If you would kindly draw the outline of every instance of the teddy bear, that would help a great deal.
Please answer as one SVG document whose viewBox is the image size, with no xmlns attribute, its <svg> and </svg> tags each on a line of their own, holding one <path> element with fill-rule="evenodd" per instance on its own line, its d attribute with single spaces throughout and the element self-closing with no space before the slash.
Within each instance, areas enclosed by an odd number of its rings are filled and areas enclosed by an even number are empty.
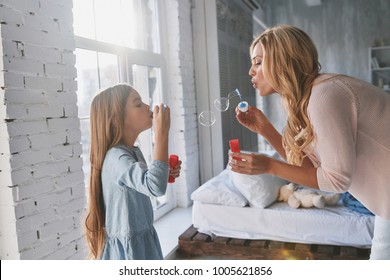
<svg viewBox="0 0 390 280">
<path fill-rule="evenodd" d="M 341 194 L 335 193 L 320 193 L 310 189 L 295 186 L 292 182 L 291 184 L 283 185 L 279 190 L 279 194 L 277 200 L 278 201 L 288 202 L 288 205 L 293 208 L 300 208 L 298 207 L 309 208 L 314 207 L 319 208 L 323 208 L 327 205 L 336 205 L 341 198 Z"/>
</svg>

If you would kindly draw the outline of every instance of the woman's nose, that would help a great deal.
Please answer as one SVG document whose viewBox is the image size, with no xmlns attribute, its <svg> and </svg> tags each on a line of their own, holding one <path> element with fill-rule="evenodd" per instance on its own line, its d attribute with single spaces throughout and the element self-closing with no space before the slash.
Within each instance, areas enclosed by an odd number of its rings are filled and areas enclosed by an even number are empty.
<svg viewBox="0 0 390 280">
<path fill-rule="evenodd" d="M 255 74 L 255 70 L 254 72 L 253 67 L 252 65 L 249 70 L 249 74 L 248 72 L 249 76 L 252 76 L 252 78 Z"/>
</svg>

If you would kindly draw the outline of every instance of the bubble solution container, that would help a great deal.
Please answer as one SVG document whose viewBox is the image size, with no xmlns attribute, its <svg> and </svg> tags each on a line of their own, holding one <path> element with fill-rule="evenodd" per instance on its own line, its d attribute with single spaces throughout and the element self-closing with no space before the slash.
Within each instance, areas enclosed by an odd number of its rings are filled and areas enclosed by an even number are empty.
<svg viewBox="0 0 390 280">
<path fill-rule="evenodd" d="M 177 167 L 175 166 L 177 165 L 179 161 L 179 157 L 177 155 L 173 154 L 171 156 L 170 154 L 169 160 L 169 164 L 171 168 Z M 170 183 L 174 183 L 175 181 L 175 177 L 171 176 L 169 176 L 168 182 Z"/>
<path fill-rule="evenodd" d="M 229 141 L 230 148 L 231 152 L 236 153 L 240 153 L 240 149 L 239 140 L 237 139 L 233 139 Z M 233 159 L 240 160 L 241 160 L 241 159 L 237 157 L 233 157 Z"/>
<path fill-rule="evenodd" d="M 244 113 L 248 111 L 249 107 L 249 106 L 248 102 L 244 101 L 240 102 L 238 105 L 238 109 L 242 112 Z"/>
</svg>

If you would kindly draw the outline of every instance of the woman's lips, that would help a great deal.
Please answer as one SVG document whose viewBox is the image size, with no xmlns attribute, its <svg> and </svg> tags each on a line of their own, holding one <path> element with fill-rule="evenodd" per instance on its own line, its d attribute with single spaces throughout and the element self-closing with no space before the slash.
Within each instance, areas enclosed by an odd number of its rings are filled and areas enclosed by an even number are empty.
<svg viewBox="0 0 390 280">
<path fill-rule="evenodd" d="M 256 84 L 254 80 L 251 80 L 252 84 L 253 87 L 256 88 Z"/>
</svg>

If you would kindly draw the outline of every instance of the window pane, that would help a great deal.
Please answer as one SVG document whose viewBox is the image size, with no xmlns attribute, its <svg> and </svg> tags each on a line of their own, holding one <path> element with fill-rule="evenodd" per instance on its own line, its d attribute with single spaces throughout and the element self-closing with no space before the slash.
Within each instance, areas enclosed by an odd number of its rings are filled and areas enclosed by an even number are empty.
<svg viewBox="0 0 390 280">
<path fill-rule="evenodd" d="M 90 145 L 90 123 L 89 119 L 90 109 L 90 105 L 94 97 L 100 90 L 119 83 L 118 57 L 116 55 L 81 49 L 76 49 L 75 53 L 76 55 L 77 80 L 78 84 L 78 103 L 77 101 L 81 128 L 81 138 L 83 153 L 82 152 L 83 164 L 83 168 L 85 176 L 85 182 L 87 186 L 89 184 L 90 162 L 89 163 Z"/>
<path fill-rule="evenodd" d="M 132 29 L 134 35 L 131 38 L 128 45 L 130 47 L 158 53 L 160 52 L 159 39 L 159 32 L 158 25 L 159 27 L 157 1 L 155 0 L 133 0 L 131 5 L 127 8 L 133 8 L 133 10 L 140 11 L 140 13 L 136 15 L 130 23 L 130 26 L 135 26 L 135 29 Z"/>
<path fill-rule="evenodd" d="M 136 89 L 139 93 L 144 101 L 145 102 L 149 102 L 150 105 L 158 105 L 162 101 L 161 96 L 162 98 L 161 79 L 161 69 L 158 67 L 151 67 L 142 65 L 132 64 L 132 70 L 133 84 Z"/>
<path fill-rule="evenodd" d="M 95 4 L 96 30 L 96 40 L 100 41 L 107 42 L 114 44 L 124 45 L 124 41 L 123 38 L 128 36 L 127 33 L 131 30 L 127 30 L 124 34 L 127 19 L 125 18 L 131 16 L 132 12 L 121 9 L 121 0 L 95 0 Z"/>
<path fill-rule="evenodd" d="M 157 0 L 90 0 L 86 1 L 82 0 L 74 0 L 74 20 L 75 34 L 79 36 L 136 49 L 160 53 L 157 5 Z"/>
<path fill-rule="evenodd" d="M 90 105 L 93 98 L 97 93 L 99 89 L 103 89 L 116 84 L 119 83 L 119 71 L 118 58 L 116 55 L 81 49 L 76 49 L 75 53 L 76 55 L 77 80 L 78 84 L 78 95 L 79 117 L 85 117 L 89 116 Z"/>
<path fill-rule="evenodd" d="M 74 27 L 74 31 L 76 35 L 87 38 L 91 39 L 95 39 L 95 24 L 94 17 L 93 0 L 73 0 L 73 5 Z"/>
<path fill-rule="evenodd" d="M 100 89 L 104 89 L 119 83 L 120 79 L 119 78 L 119 67 L 118 56 L 116 55 L 99 52 L 98 53 L 99 77 L 100 85 Z"/>
<path fill-rule="evenodd" d="M 79 116 L 82 118 L 89 116 L 90 103 L 92 99 L 95 95 L 99 89 L 99 76 L 98 65 L 97 52 L 93 51 L 86 50 L 80 49 L 76 49 L 75 53 L 76 55 L 76 64 L 77 74 L 78 92 L 77 90 Z"/>
</svg>

